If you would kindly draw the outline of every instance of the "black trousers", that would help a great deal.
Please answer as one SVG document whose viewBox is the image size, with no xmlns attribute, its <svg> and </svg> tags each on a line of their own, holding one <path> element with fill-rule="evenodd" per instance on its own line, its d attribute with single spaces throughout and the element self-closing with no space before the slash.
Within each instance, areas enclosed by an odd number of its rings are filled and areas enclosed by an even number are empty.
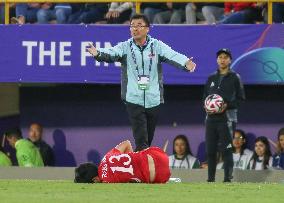
<svg viewBox="0 0 284 203">
<path fill-rule="evenodd" d="M 126 103 L 127 110 L 130 122 L 131 122 L 133 134 L 135 140 L 136 150 L 134 151 L 139 151 L 147 148 L 152 145 L 151 144 L 153 139 L 156 126 L 158 117 L 159 110 L 160 106 L 158 106 L 151 108 L 145 108 L 142 106 L 130 103 Z"/>
<path fill-rule="evenodd" d="M 224 162 L 224 182 L 228 182 L 232 179 L 233 165 L 232 139 L 236 126 L 236 122 L 224 121 L 223 122 L 217 121 L 208 121 L 207 119 L 206 124 L 206 149 L 208 165 L 208 182 L 214 182 L 215 180 L 216 169 L 217 161 L 217 154 L 218 150 L 221 154 Z"/>
</svg>

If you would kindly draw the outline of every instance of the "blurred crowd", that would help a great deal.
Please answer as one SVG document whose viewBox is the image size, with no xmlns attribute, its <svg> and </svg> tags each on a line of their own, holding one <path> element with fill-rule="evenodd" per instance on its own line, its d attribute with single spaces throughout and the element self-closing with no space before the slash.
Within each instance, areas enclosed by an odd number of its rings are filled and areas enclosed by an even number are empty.
<svg viewBox="0 0 284 203">
<path fill-rule="evenodd" d="M 141 3 L 141 12 L 147 16 L 152 24 L 244 24 L 267 23 L 268 16 L 266 3 L 250 3 L 246 2 L 234 3 L 224 2 L 226 3 L 174 3 L 169 2 L 165 3 Z M 10 4 L 10 23 L 15 24 L 35 23 L 42 24 L 126 24 L 134 13 L 135 15 L 135 3 L 127 2 L 120 3 L 116 2 L 110 3 L 76 3 L 72 4 L 64 3 L 22 3 Z M 275 3 L 273 5 L 273 23 L 284 23 L 284 3 Z M 4 8 L 4 4 L 0 4 L 0 23 L 4 23 L 5 15 Z"/>
</svg>

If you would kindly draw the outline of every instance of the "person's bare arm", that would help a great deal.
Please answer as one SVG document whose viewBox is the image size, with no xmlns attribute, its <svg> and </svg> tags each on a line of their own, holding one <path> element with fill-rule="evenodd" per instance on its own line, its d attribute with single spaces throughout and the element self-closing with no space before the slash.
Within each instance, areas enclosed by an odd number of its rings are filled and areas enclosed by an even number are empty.
<svg viewBox="0 0 284 203">
<path fill-rule="evenodd" d="M 121 153 L 123 153 L 133 152 L 133 149 L 130 141 L 128 140 L 122 142 L 114 148 L 118 149 Z"/>
</svg>

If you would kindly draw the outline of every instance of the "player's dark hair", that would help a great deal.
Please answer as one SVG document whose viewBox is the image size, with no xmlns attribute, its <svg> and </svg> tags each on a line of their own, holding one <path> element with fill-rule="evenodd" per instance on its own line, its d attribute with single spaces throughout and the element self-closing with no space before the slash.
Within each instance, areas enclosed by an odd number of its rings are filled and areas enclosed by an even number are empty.
<svg viewBox="0 0 284 203">
<path fill-rule="evenodd" d="M 150 21 L 149 20 L 145 15 L 141 14 L 136 14 L 134 15 L 130 18 L 130 25 L 132 21 L 132 20 L 137 19 L 142 19 L 148 28 L 150 25 Z"/>
<path fill-rule="evenodd" d="M 93 180 L 94 177 L 98 176 L 98 168 L 95 164 L 89 163 L 82 163 L 84 164 L 80 164 L 80 166 L 76 168 L 75 169 L 75 177 L 74 182 L 77 183 L 94 183 Z"/>
<path fill-rule="evenodd" d="M 261 142 L 265 145 L 265 149 L 263 163 L 263 168 L 266 169 L 269 164 L 269 160 L 272 154 L 271 153 L 269 142 L 267 138 L 263 136 L 259 136 L 261 137 L 257 137 L 255 141 L 255 145 L 257 142 Z M 255 151 L 255 149 L 252 157 L 253 162 L 252 169 L 255 169 L 256 165 L 256 162 L 258 158 L 258 156 Z"/>
<path fill-rule="evenodd" d="M 185 156 L 190 155 L 192 155 L 191 149 L 189 143 L 189 142 L 186 136 L 184 135 L 178 135 L 174 138 L 173 143 L 173 154 L 176 155 L 176 151 L 175 151 L 174 147 L 176 140 L 180 139 L 184 141 L 182 142 L 185 142 L 186 149 L 185 152 Z"/>
<path fill-rule="evenodd" d="M 22 139 L 23 137 L 22 138 L 22 133 L 20 129 L 18 128 L 12 128 L 8 130 L 4 133 L 5 135 L 5 136 L 10 138 L 11 137 L 16 137 L 18 139 Z"/>
</svg>

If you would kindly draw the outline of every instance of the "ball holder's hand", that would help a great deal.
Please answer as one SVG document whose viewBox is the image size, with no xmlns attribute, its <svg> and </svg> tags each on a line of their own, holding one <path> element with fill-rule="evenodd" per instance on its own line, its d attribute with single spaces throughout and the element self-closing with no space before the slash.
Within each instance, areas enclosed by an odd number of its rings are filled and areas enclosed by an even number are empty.
<svg viewBox="0 0 284 203">
<path fill-rule="evenodd" d="M 221 107 L 220 111 L 217 112 L 217 114 L 219 114 L 224 113 L 224 112 L 227 108 L 227 103 L 225 103 L 222 105 L 222 109 Z"/>
<path fill-rule="evenodd" d="M 86 48 L 86 49 L 92 56 L 96 57 L 98 55 L 98 51 L 97 51 L 96 47 L 94 47 L 92 43 L 89 43 L 89 47 Z"/>
</svg>

